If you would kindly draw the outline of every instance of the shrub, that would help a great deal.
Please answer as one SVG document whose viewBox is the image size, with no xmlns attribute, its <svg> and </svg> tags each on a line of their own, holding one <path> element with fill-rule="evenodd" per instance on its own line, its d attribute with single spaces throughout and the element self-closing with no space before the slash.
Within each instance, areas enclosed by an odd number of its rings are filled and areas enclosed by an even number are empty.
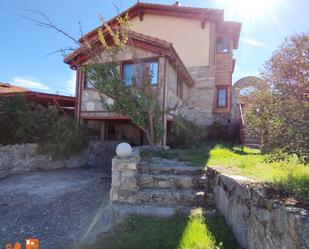
<svg viewBox="0 0 309 249">
<path fill-rule="evenodd" d="M 55 107 L 49 106 L 46 113 L 47 117 L 46 121 L 48 122 L 47 126 L 47 130 L 45 132 L 44 139 L 39 142 L 38 152 L 41 153 L 50 155 L 52 158 L 67 157 L 78 153 L 85 147 L 87 143 L 82 128 L 78 126 L 75 120 L 71 117 L 64 116 L 60 115 L 58 111 Z"/>
<path fill-rule="evenodd" d="M 231 136 L 229 132 L 229 127 L 228 125 L 224 125 L 216 121 L 215 120 L 207 129 L 207 139 L 211 141 L 228 141 L 232 140 Z"/>
<path fill-rule="evenodd" d="M 75 120 L 71 117 L 64 116 L 60 114 L 56 107 L 50 106 L 46 108 L 42 106 L 29 102 L 21 95 L 19 95 L 12 98 L 0 98 L 0 120 L 1 124 L 0 135 L 0 144 L 33 143 L 39 143 L 38 153 L 49 154 L 53 158 L 70 156 L 79 152 L 86 146 L 86 140 L 82 129 L 77 125 Z"/>
<path fill-rule="evenodd" d="M 193 123 L 182 116 L 179 115 L 174 118 L 169 135 L 169 143 L 171 147 L 176 148 L 186 148 L 191 147 L 200 143 L 204 140 L 205 137 L 205 133 L 202 128 L 201 128 Z"/>
<path fill-rule="evenodd" d="M 268 153 L 274 150 L 279 149 L 289 154 L 297 154 L 304 162 L 309 162 L 309 135 L 308 106 L 308 68 L 309 64 L 308 60 L 309 52 L 308 48 L 309 44 L 309 36 L 308 33 L 296 35 L 287 38 L 281 47 L 277 50 L 266 64 L 261 76 L 265 82 L 265 86 L 253 92 L 246 107 L 246 118 L 248 121 L 248 127 L 257 134 L 261 134 L 262 140 L 262 151 Z"/>
<path fill-rule="evenodd" d="M 0 97 L 0 121 L 1 125 L 0 134 L 0 144 L 11 144 L 31 142 L 38 142 L 38 131 L 40 126 L 36 118 L 35 111 L 29 111 L 34 108 L 32 104 L 26 101 L 23 95 L 18 95 L 12 98 Z"/>
</svg>

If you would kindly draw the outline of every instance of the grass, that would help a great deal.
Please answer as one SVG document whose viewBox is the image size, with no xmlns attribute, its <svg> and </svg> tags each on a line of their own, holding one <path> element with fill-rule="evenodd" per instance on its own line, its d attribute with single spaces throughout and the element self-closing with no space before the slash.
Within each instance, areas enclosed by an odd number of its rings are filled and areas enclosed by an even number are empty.
<svg viewBox="0 0 309 249">
<path fill-rule="evenodd" d="M 221 216 L 215 216 L 211 218 L 205 218 L 200 209 L 188 216 L 178 213 L 168 219 L 153 217 L 148 217 L 136 215 L 131 216 L 117 227 L 115 233 L 110 237 L 98 242 L 95 246 L 91 246 L 92 249 L 235 249 L 239 248 L 231 232 Z"/>
<path fill-rule="evenodd" d="M 301 164 L 297 159 L 292 157 L 288 158 L 284 161 L 267 163 L 268 155 L 262 155 L 259 150 L 240 146 L 219 144 L 208 144 L 196 149 L 178 150 L 173 150 L 158 152 L 145 152 L 141 155 L 146 157 L 153 156 L 157 156 L 167 158 L 176 158 L 181 161 L 191 162 L 196 165 L 201 165 L 206 166 L 217 165 L 224 166 L 231 169 L 237 173 L 253 178 L 269 182 L 277 188 L 289 192 L 295 193 L 305 200 L 309 202 L 309 165 Z"/>
</svg>

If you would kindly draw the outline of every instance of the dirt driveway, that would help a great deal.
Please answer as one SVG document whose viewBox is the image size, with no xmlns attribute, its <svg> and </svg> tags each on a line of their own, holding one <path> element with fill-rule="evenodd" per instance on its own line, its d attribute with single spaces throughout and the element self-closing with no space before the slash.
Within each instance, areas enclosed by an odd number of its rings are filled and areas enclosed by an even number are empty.
<svg viewBox="0 0 309 249">
<path fill-rule="evenodd" d="M 82 241 L 85 235 L 91 226 L 95 217 L 98 217 L 98 212 L 108 204 L 109 194 L 110 180 L 102 175 L 99 170 L 87 169 L 75 169 L 73 170 L 63 170 L 29 173 L 21 175 L 12 176 L 6 179 L 0 180 L 0 248 L 5 248 L 5 243 L 9 242 L 12 243 L 18 241 L 24 245 L 24 240 L 29 237 L 34 237 L 39 239 L 39 249 L 49 249 L 66 248 L 69 246 Z"/>
</svg>

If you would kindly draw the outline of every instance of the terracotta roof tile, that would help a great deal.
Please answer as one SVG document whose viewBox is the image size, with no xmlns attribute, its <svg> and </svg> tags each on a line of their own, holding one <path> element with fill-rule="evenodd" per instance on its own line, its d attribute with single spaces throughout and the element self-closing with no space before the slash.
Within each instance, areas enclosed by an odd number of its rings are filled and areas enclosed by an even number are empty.
<svg viewBox="0 0 309 249">
<path fill-rule="evenodd" d="M 0 82 L 0 94 L 5 93 L 17 93 L 30 91 L 28 89 L 12 85 L 11 85 L 8 83 L 6 83 Z"/>
</svg>

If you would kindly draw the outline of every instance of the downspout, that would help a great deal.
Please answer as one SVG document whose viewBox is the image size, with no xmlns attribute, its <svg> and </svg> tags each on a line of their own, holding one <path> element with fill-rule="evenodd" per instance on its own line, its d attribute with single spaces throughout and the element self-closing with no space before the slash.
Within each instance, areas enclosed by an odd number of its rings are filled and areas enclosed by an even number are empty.
<svg viewBox="0 0 309 249">
<path fill-rule="evenodd" d="M 76 101 L 77 99 L 76 106 L 77 110 L 76 113 L 76 117 L 78 124 L 80 124 L 81 108 L 81 88 L 82 84 L 81 79 L 82 79 L 81 75 L 82 77 L 82 73 L 79 68 L 77 71 L 77 88 Z"/>
<path fill-rule="evenodd" d="M 164 58 L 164 74 L 163 91 L 163 112 L 164 110 L 163 117 L 163 121 L 164 133 L 162 141 L 162 146 L 166 146 L 167 126 L 167 114 L 165 113 L 166 109 L 167 99 L 166 101 L 167 83 L 167 77 L 166 79 L 167 73 L 167 60 L 165 56 Z"/>
<path fill-rule="evenodd" d="M 79 89 L 79 115 L 78 120 L 79 118 L 79 124 L 81 120 L 81 111 L 82 95 L 82 91 L 84 83 L 84 73 L 80 71 Z"/>
<path fill-rule="evenodd" d="M 76 70 L 76 83 L 75 98 L 75 117 L 77 121 L 78 124 L 79 122 L 78 118 L 79 114 L 79 72 L 80 71 Z"/>
</svg>

